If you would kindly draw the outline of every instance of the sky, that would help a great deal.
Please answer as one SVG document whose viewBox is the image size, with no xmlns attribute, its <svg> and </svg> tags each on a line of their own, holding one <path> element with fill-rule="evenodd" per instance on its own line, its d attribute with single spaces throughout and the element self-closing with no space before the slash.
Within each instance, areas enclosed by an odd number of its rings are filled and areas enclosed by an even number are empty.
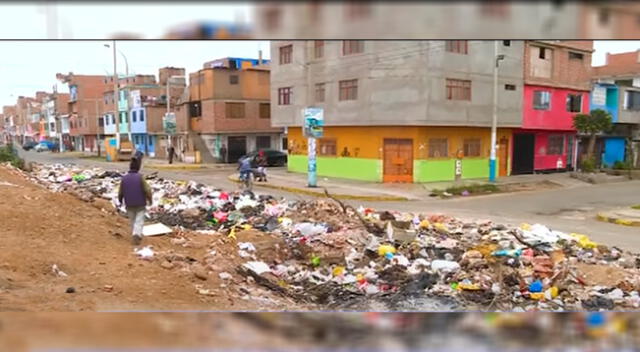
<svg viewBox="0 0 640 352">
<path fill-rule="evenodd" d="M 0 41 L 0 105 L 14 105 L 19 95 L 33 96 L 36 91 L 41 90 L 50 92 L 56 83 L 59 92 L 68 92 L 67 86 L 56 80 L 56 73 L 64 73 L 73 72 L 79 74 L 111 75 L 113 70 L 112 51 L 103 46 L 111 41 Z M 127 58 L 130 74 L 157 74 L 159 68 L 166 66 L 185 67 L 187 74 L 198 71 L 205 62 L 229 56 L 258 58 L 258 50 L 263 50 L 263 58 L 270 59 L 269 42 L 265 41 L 163 41 L 139 40 L 137 41 L 118 41 L 117 47 Z M 640 41 L 595 41 L 595 51 L 592 62 L 595 66 L 604 64 L 606 52 L 616 53 L 640 50 Z M 125 63 L 122 55 L 118 52 L 117 59 L 119 73 L 125 74 Z"/>
</svg>

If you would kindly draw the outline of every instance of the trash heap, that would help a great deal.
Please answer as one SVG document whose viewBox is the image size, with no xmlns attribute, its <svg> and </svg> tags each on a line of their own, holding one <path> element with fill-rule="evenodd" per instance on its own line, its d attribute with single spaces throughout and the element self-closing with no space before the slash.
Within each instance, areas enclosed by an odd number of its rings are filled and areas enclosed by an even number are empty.
<svg viewBox="0 0 640 352">
<path fill-rule="evenodd" d="M 554 231 L 540 224 L 523 224 L 517 227 L 498 224 L 488 221 L 465 221 L 448 216 L 405 213 L 351 207 L 333 199 L 288 202 L 270 197 L 226 192 L 196 183 L 165 180 L 151 174 L 149 182 L 154 191 L 153 203 L 148 212 L 150 220 L 233 240 L 241 231 L 257 231 L 285 242 L 287 257 L 266 259 L 252 243 L 239 241 L 237 254 L 242 260 L 237 273 L 264 287 L 296 300 L 334 309 L 380 310 L 493 310 L 514 311 L 551 310 L 555 311 L 633 309 L 640 308 L 639 255 L 618 248 L 600 245 L 581 234 Z M 33 171 L 35 179 L 52 190 L 72 192 L 83 197 L 98 197 L 113 201 L 116 196 L 119 174 L 96 169 L 84 170 L 62 165 L 38 166 Z"/>
</svg>

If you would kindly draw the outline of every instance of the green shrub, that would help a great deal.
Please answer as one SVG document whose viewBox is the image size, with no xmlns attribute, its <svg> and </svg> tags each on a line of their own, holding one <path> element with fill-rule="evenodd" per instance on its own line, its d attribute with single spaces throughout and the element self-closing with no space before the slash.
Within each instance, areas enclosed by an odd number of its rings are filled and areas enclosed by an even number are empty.
<svg viewBox="0 0 640 352">
<path fill-rule="evenodd" d="M 596 169 L 596 163 L 595 159 L 587 159 L 582 162 L 581 169 L 582 171 L 587 173 L 594 172 Z"/>
<path fill-rule="evenodd" d="M 632 168 L 632 165 L 630 161 L 616 161 L 613 166 L 613 169 L 618 170 L 627 170 Z"/>
<path fill-rule="evenodd" d="M 24 160 L 19 157 L 16 151 L 11 148 L 11 147 L 7 145 L 0 148 L 0 163 L 10 162 L 12 166 L 22 169 L 24 166 Z"/>
</svg>

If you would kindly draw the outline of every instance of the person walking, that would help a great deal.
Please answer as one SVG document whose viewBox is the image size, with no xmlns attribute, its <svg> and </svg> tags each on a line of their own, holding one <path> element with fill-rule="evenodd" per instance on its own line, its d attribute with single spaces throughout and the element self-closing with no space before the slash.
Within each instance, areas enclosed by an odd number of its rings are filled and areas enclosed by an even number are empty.
<svg viewBox="0 0 640 352">
<path fill-rule="evenodd" d="M 173 145 L 170 145 L 168 149 L 169 163 L 170 164 L 174 163 L 173 162 L 173 160 L 175 153 L 175 147 L 174 149 Z"/>
<path fill-rule="evenodd" d="M 220 158 L 222 163 L 227 163 L 227 149 L 225 144 L 222 144 L 222 145 L 219 151 L 220 153 Z"/>
<path fill-rule="evenodd" d="M 258 176 L 257 181 L 262 182 L 267 182 L 266 168 L 268 165 L 266 156 L 263 150 L 260 150 L 256 159 L 256 163 L 258 168 Z"/>
<path fill-rule="evenodd" d="M 118 194 L 119 204 L 125 203 L 127 214 L 131 223 L 132 235 L 132 241 L 134 245 L 139 245 L 142 240 L 146 204 L 152 205 L 152 191 L 144 179 L 143 175 L 139 173 L 141 167 L 142 159 L 139 155 L 135 155 L 130 162 L 129 172 L 121 178 Z"/>
</svg>

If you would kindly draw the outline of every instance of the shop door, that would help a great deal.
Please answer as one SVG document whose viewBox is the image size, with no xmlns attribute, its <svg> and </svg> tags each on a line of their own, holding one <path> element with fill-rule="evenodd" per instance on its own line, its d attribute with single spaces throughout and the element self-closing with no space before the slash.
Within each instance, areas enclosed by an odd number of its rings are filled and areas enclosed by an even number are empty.
<svg viewBox="0 0 640 352">
<path fill-rule="evenodd" d="M 505 137 L 501 137 L 499 144 L 499 176 L 504 177 L 508 175 L 508 170 L 509 148 L 509 140 Z"/>
<path fill-rule="evenodd" d="M 529 174 L 534 172 L 534 158 L 535 134 L 514 134 L 513 138 L 514 142 L 513 151 L 512 174 Z"/>
<path fill-rule="evenodd" d="M 242 156 L 246 155 L 247 151 L 246 144 L 246 136 L 229 136 L 227 141 L 228 157 L 228 162 L 233 163 L 237 162 Z"/>
<path fill-rule="evenodd" d="M 409 183 L 413 182 L 413 141 L 410 139 L 384 139 L 384 145 L 383 168 L 383 182 L 396 182 Z"/>
</svg>

